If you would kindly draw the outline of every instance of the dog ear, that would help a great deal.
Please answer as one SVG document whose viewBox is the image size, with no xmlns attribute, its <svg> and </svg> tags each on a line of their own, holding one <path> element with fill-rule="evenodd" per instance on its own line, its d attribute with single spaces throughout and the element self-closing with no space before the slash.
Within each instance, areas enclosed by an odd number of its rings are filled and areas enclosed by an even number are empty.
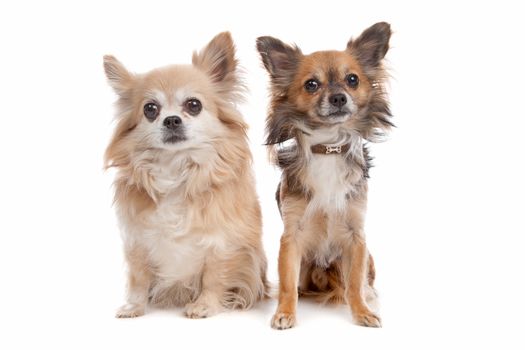
<svg viewBox="0 0 525 350">
<path fill-rule="evenodd" d="M 358 38 L 350 40 L 347 44 L 347 51 L 354 55 L 365 68 L 371 68 L 373 69 L 379 66 L 381 61 L 385 56 L 389 48 L 389 40 L 391 36 L 391 32 L 390 25 L 385 22 L 379 22 L 366 29 Z"/>
<path fill-rule="evenodd" d="M 217 83 L 222 82 L 236 82 L 235 72 L 237 65 L 237 61 L 235 57 L 235 48 L 230 32 L 222 32 L 214 37 L 200 52 L 194 52 L 193 54 L 192 61 L 193 65 L 200 68 L 210 75 L 213 81 Z"/>
<path fill-rule="evenodd" d="M 133 74 L 128 71 L 121 62 L 120 62 L 113 56 L 109 55 L 105 55 L 103 59 L 104 63 L 104 70 L 110 86 L 112 87 L 119 96 L 124 96 L 130 89 L 133 78 Z"/>
<path fill-rule="evenodd" d="M 256 45 L 258 51 L 259 51 L 263 64 L 270 75 L 273 83 L 276 87 L 284 89 L 290 85 L 294 78 L 295 73 L 298 67 L 299 62 L 302 56 L 301 50 L 296 46 L 291 46 L 284 43 L 278 39 L 267 36 L 257 38 Z"/>
</svg>

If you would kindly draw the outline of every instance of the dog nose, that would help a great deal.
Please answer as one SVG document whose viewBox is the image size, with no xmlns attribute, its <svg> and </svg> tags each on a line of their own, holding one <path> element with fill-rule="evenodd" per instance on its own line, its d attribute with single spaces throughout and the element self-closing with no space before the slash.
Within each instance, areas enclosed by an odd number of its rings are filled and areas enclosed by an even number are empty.
<svg viewBox="0 0 525 350">
<path fill-rule="evenodd" d="M 175 129 L 180 125 L 182 124 L 182 121 L 180 117 L 178 116 L 171 116 L 166 118 L 165 118 L 163 122 L 163 125 L 169 129 Z"/>
<path fill-rule="evenodd" d="M 339 108 L 344 106 L 347 102 L 347 98 L 346 98 L 345 94 L 339 93 L 340 94 L 335 94 L 330 96 L 329 99 L 330 104 L 334 106 Z"/>
</svg>

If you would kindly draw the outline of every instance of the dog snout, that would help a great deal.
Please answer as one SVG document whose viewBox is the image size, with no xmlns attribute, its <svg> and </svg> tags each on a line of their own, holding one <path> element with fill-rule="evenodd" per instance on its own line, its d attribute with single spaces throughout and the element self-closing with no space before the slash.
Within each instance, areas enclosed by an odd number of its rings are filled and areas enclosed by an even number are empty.
<svg viewBox="0 0 525 350">
<path fill-rule="evenodd" d="M 345 94 L 339 93 L 338 94 L 334 94 L 329 97 L 329 101 L 332 106 L 339 108 L 343 107 L 347 102 L 347 96 L 346 98 Z"/>
<path fill-rule="evenodd" d="M 166 128 L 173 130 L 179 127 L 182 123 L 182 119 L 178 116 L 169 116 L 164 119 L 163 124 Z"/>
</svg>

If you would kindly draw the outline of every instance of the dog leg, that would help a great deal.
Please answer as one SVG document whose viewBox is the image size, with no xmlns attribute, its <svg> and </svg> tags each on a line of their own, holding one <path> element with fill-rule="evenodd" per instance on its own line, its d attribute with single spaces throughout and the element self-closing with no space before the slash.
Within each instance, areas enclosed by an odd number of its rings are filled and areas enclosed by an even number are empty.
<svg viewBox="0 0 525 350">
<path fill-rule="evenodd" d="M 219 263 L 215 261 L 208 261 L 204 268 L 202 279 L 202 289 L 201 293 L 195 302 L 186 304 L 184 313 L 186 317 L 196 319 L 210 317 L 222 311 L 223 307 L 221 302 L 221 298 L 224 293 L 224 288 L 219 278 L 220 273 L 217 266 Z M 207 267 L 209 266 L 213 266 L 213 268 Z"/>
<path fill-rule="evenodd" d="M 146 306 L 148 299 L 150 286 L 152 278 L 147 262 L 146 252 L 142 249 L 136 246 L 134 246 L 129 249 L 126 249 L 125 254 L 128 266 L 128 287 L 127 303 L 122 306 L 117 310 L 116 315 L 117 318 L 130 318 L 144 315 Z"/>
<path fill-rule="evenodd" d="M 271 324 L 272 328 L 277 329 L 287 329 L 293 327 L 296 321 L 296 311 L 298 296 L 298 282 L 301 262 L 301 258 L 294 237 L 284 233 L 281 239 L 278 267 L 279 271 L 279 291 L 278 308 L 272 319 Z"/>
<path fill-rule="evenodd" d="M 379 317 L 370 310 L 365 301 L 365 286 L 368 282 L 367 277 L 367 273 L 369 261 L 365 240 L 362 234 L 355 232 L 349 245 L 345 250 L 343 260 L 343 271 L 346 283 L 346 293 L 347 301 L 350 306 L 353 316 L 358 325 L 370 327 L 381 327 L 381 321 Z"/>
</svg>

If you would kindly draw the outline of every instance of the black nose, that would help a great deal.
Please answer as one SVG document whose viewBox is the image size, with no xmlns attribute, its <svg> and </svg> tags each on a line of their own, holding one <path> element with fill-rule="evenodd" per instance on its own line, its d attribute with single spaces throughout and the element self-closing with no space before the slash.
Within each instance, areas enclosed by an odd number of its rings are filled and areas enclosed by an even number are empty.
<svg viewBox="0 0 525 350">
<path fill-rule="evenodd" d="M 339 94 L 335 94 L 330 96 L 329 99 L 330 104 L 334 106 L 339 108 L 343 106 L 347 103 L 347 99 L 345 95 L 341 93 Z"/>
<path fill-rule="evenodd" d="M 165 118 L 163 122 L 163 125 L 169 129 L 175 129 L 180 125 L 182 124 L 182 121 L 180 117 L 176 116 L 171 116 L 166 118 Z"/>
</svg>

